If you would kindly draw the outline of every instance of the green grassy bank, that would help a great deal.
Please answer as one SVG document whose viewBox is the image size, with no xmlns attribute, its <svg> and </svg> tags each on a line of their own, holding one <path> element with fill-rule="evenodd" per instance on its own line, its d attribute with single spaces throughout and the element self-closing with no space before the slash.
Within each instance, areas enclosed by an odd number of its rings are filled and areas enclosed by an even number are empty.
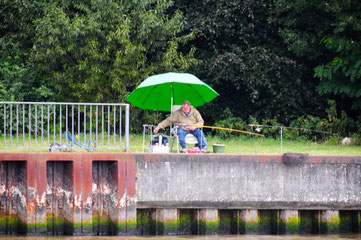
<svg viewBox="0 0 361 240">
<path fill-rule="evenodd" d="M 217 137 L 213 137 L 207 136 L 207 139 L 210 152 L 213 152 L 212 144 L 221 143 L 225 145 L 225 153 L 252 154 L 277 154 L 289 152 L 298 153 L 318 154 L 339 155 L 361 155 L 361 147 L 353 145 L 351 146 L 343 146 L 340 144 L 333 142 L 327 142 L 297 141 L 293 141 L 285 139 L 283 141 L 281 152 L 281 143 L 280 139 L 266 138 L 254 137 L 256 138 L 247 138 L 242 136 L 225 139 L 221 139 Z M 0 152 L 48 152 L 48 142 L 44 140 L 43 148 L 39 148 L 41 142 L 37 142 L 36 147 L 33 139 L 31 146 L 26 145 L 26 148 L 10 148 L 8 147 L 4 148 L 5 145 L 10 146 L 10 142 L 7 138 L 6 143 L 1 137 L 0 144 Z M 131 135 L 129 140 L 130 152 L 143 152 L 143 139 L 142 135 Z M 122 150 L 102 149 L 97 149 L 96 152 L 118 152 Z M 150 138 L 148 134 L 145 138 L 145 144 L 146 146 Z M 83 149 L 75 148 L 72 150 L 79 152 L 86 151 Z M 116 137 L 116 145 L 120 144 L 119 139 Z M 176 146 L 174 146 L 172 150 L 176 151 Z M 15 141 L 13 139 L 13 145 L 15 145 Z M 109 139 L 113 140 L 112 135 Z M 122 143 L 124 147 L 124 139 Z M 147 149 L 145 145 L 144 150 Z"/>
</svg>

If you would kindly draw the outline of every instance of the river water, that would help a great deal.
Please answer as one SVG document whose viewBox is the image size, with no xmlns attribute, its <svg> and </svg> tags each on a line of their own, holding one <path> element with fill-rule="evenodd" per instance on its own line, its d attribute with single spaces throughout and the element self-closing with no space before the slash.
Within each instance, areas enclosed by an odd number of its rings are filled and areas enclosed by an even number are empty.
<svg viewBox="0 0 361 240">
<path fill-rule="evenodd" d="M 17 240 L 172 240 L 170 239 L 180 240 L 238 240 L 236 239 L 243 240 L 301 240 L 315 240 L 338 239 L 361 239 L 361 234 L 339 234 L 335 235 L 285 235 L 281 236 L 273 235 L 228 235 L 206 236 L 155 236 L 146 237 L 134 236 L 70 236 L 0 236 L 0 240 L 8 240 L 12 239 Z"/>
</svg>

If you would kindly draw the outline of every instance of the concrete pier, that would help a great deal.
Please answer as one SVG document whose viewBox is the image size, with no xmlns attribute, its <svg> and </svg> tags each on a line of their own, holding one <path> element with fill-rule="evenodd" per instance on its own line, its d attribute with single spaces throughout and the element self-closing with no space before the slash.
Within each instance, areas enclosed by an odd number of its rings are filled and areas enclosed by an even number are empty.
<svg viewBox="0 0 361 240">
<path fill-rule="evenodd" d="M 361 229 L 361 156 L 313 156 L 292 154 L 280 155 L 192 154 L 140 154 L 118 153 L 0 153 L 0 234 L 57 235 L 171 235 L 254 234 L 308 234 L 359 233 Z"/>
<path fill-rule="evenodd" d="M 281 210 L 280 213 L 280 234 L 297 234 L 299 230 L 300 220 L 298 210 Z"/>
</svg>

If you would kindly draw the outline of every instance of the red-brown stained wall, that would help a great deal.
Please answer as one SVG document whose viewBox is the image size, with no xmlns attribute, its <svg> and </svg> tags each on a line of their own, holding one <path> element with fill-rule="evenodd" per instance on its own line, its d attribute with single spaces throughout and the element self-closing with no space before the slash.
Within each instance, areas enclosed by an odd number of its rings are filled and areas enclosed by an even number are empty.
<svg viewBox="0 0 361 240">
<path fill-rule="evenodd" d="M 1 192 L 0 196 L 4 203 L 0 210 L 1 215 L 5 217 L 5 226 L 11 216 L 25 223 L 25 230 L 21 229 L 19 224 L 10 227 L 0 228 L 0 234 L 14 234 L 18 233 L 39 234 L 70 234 L 81 235 L 104 234 L 117 234 L 124 235 L 135 232 L 135 218 L 131 218 L 137 214 L 128 211 L 136 211 L 135 200 L 135 182 L 136 164 L 132 155 L 124 153 L 0 153 L 0 187 L 5 190 Z M 102 201 L 98 202 L 94 201 L 93 196 L 94 189 L 93 164 L 100 164 L 102 168 L 101 172 L 102 176 L 100 180 L 103 188 L 102 195 Z M 12 200 L 9 191 L 15 187 L 19 188 L 19 182 L 24 185 L 25 206 L 23 211 L 16 205 L 20 204 Z M 102 224 L 112 224 L 112 232 L 107 232 L 108 226 L 103 227 L 103 232 L 98 232 L 93 226 L 94 219 L 92 207 L 98 204 L 103 209 L 99 219 Z M 23 174 L 9 179 L 9 174 L 15 176 L 20 172 L 18 165 L 23 169 Z M 130 217 L 133 222 L 128 224 Z M 72 197 L 68 202 L 67 197 Z M 65 225 L 71 223 L 71 227 Z"/>
</svg>

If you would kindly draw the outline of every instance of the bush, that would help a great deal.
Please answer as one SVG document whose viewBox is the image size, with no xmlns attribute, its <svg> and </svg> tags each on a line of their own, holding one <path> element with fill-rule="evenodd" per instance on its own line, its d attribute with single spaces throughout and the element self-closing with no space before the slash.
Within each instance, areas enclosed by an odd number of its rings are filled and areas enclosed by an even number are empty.
<svg viewBox="0 0 361 240">
<path fill-rule="evenodd" d="M 329 137 L 325 142 L 326 145 L 340 145 L 341 143 L 342 137 L 341 137 L 337 135 L 333 135 Z"/>
<path fill-rule="evenodd" d="M 319 117 L 315 117 L 311 115 L 306 115 L 308 116 L 302 116 L 294 120 L 290 123 L 290 128 L 288 128 L 285 132 L 285 136 L 289 139 L 294 140 L 299 139 L 303 140 L 322 141 L 328 138 L 327 127 L 328 129 L 327 120 Z"/>
<path fill-rule="evenodd" d="M 239 130 L 243 130 L 247 129 L 247 125 L 242 119 L 238 117 L 234 117 L 229 108 L 226 108 L 223 112 L 221 116 L 221 120 L 215 122 L 215 126 L 218 127 L 235 129 Z M 233 134 L 238 134 L 231 131 L 221 130 L 215 130 L 215 134 L 212 134 L 219 137 L 223 139 L 228 138 L 233 136 Z"/>
<path fill-rule="evenodd" d="M 356 132 L 355 130 L 355 132 L 351 134 L 351 137 L 354 141 L 355 145 L 361 146 L 361 119 L 359 119 L 357 126 L 359 126 L 357 130 Z"/>
<path fill-rule="evenodd" d="M 282 126 L 283 125 L 276 120 L 278 119 L 272 118 L 274 119 L 267 118 L 261 121 L 262 125 L 267 126 L 262 129 L 262 135 L 263 133 L 266 137 L 270 137 L 277 138 L 280 136 L 280 126 Z"/>
<path fill-rule="evenodd" d="M 350 137 L 354 139 L 356 145 L 361 145 L 361 119 L 355 121 L 347 116 L 343 110 L 339 118 L 337 114 L 336 105 L 334 101 L 329 101 L 330 107 L 325 110 L 327 117 L 322 117 L 309 115 L 301 116 L 289 123 L 289 127 L 283 127 L 283 138 L 290 140 L 305 141 L 323 141 L 329 144 L 340 144 L 343 137 Z M 267 118 L 260 121 L 250 115 L 248 121 L 249 125 L 242 119 L 233 115 L 229 108 L 226 108 L 220 117 L 220 120 L 215 123 L 215 126 L 254 132 L 262 134 L 267 137 L 278 138 L 280 137 L 280 128 L 284 124 L 279 123 L 276 118 Z M 225 131 L 217 130 L 214 135 L 224 139 L 236 135 L 229 131 Z M 251 135 L 242 135 L 247 138 Z"/>
</svg>

